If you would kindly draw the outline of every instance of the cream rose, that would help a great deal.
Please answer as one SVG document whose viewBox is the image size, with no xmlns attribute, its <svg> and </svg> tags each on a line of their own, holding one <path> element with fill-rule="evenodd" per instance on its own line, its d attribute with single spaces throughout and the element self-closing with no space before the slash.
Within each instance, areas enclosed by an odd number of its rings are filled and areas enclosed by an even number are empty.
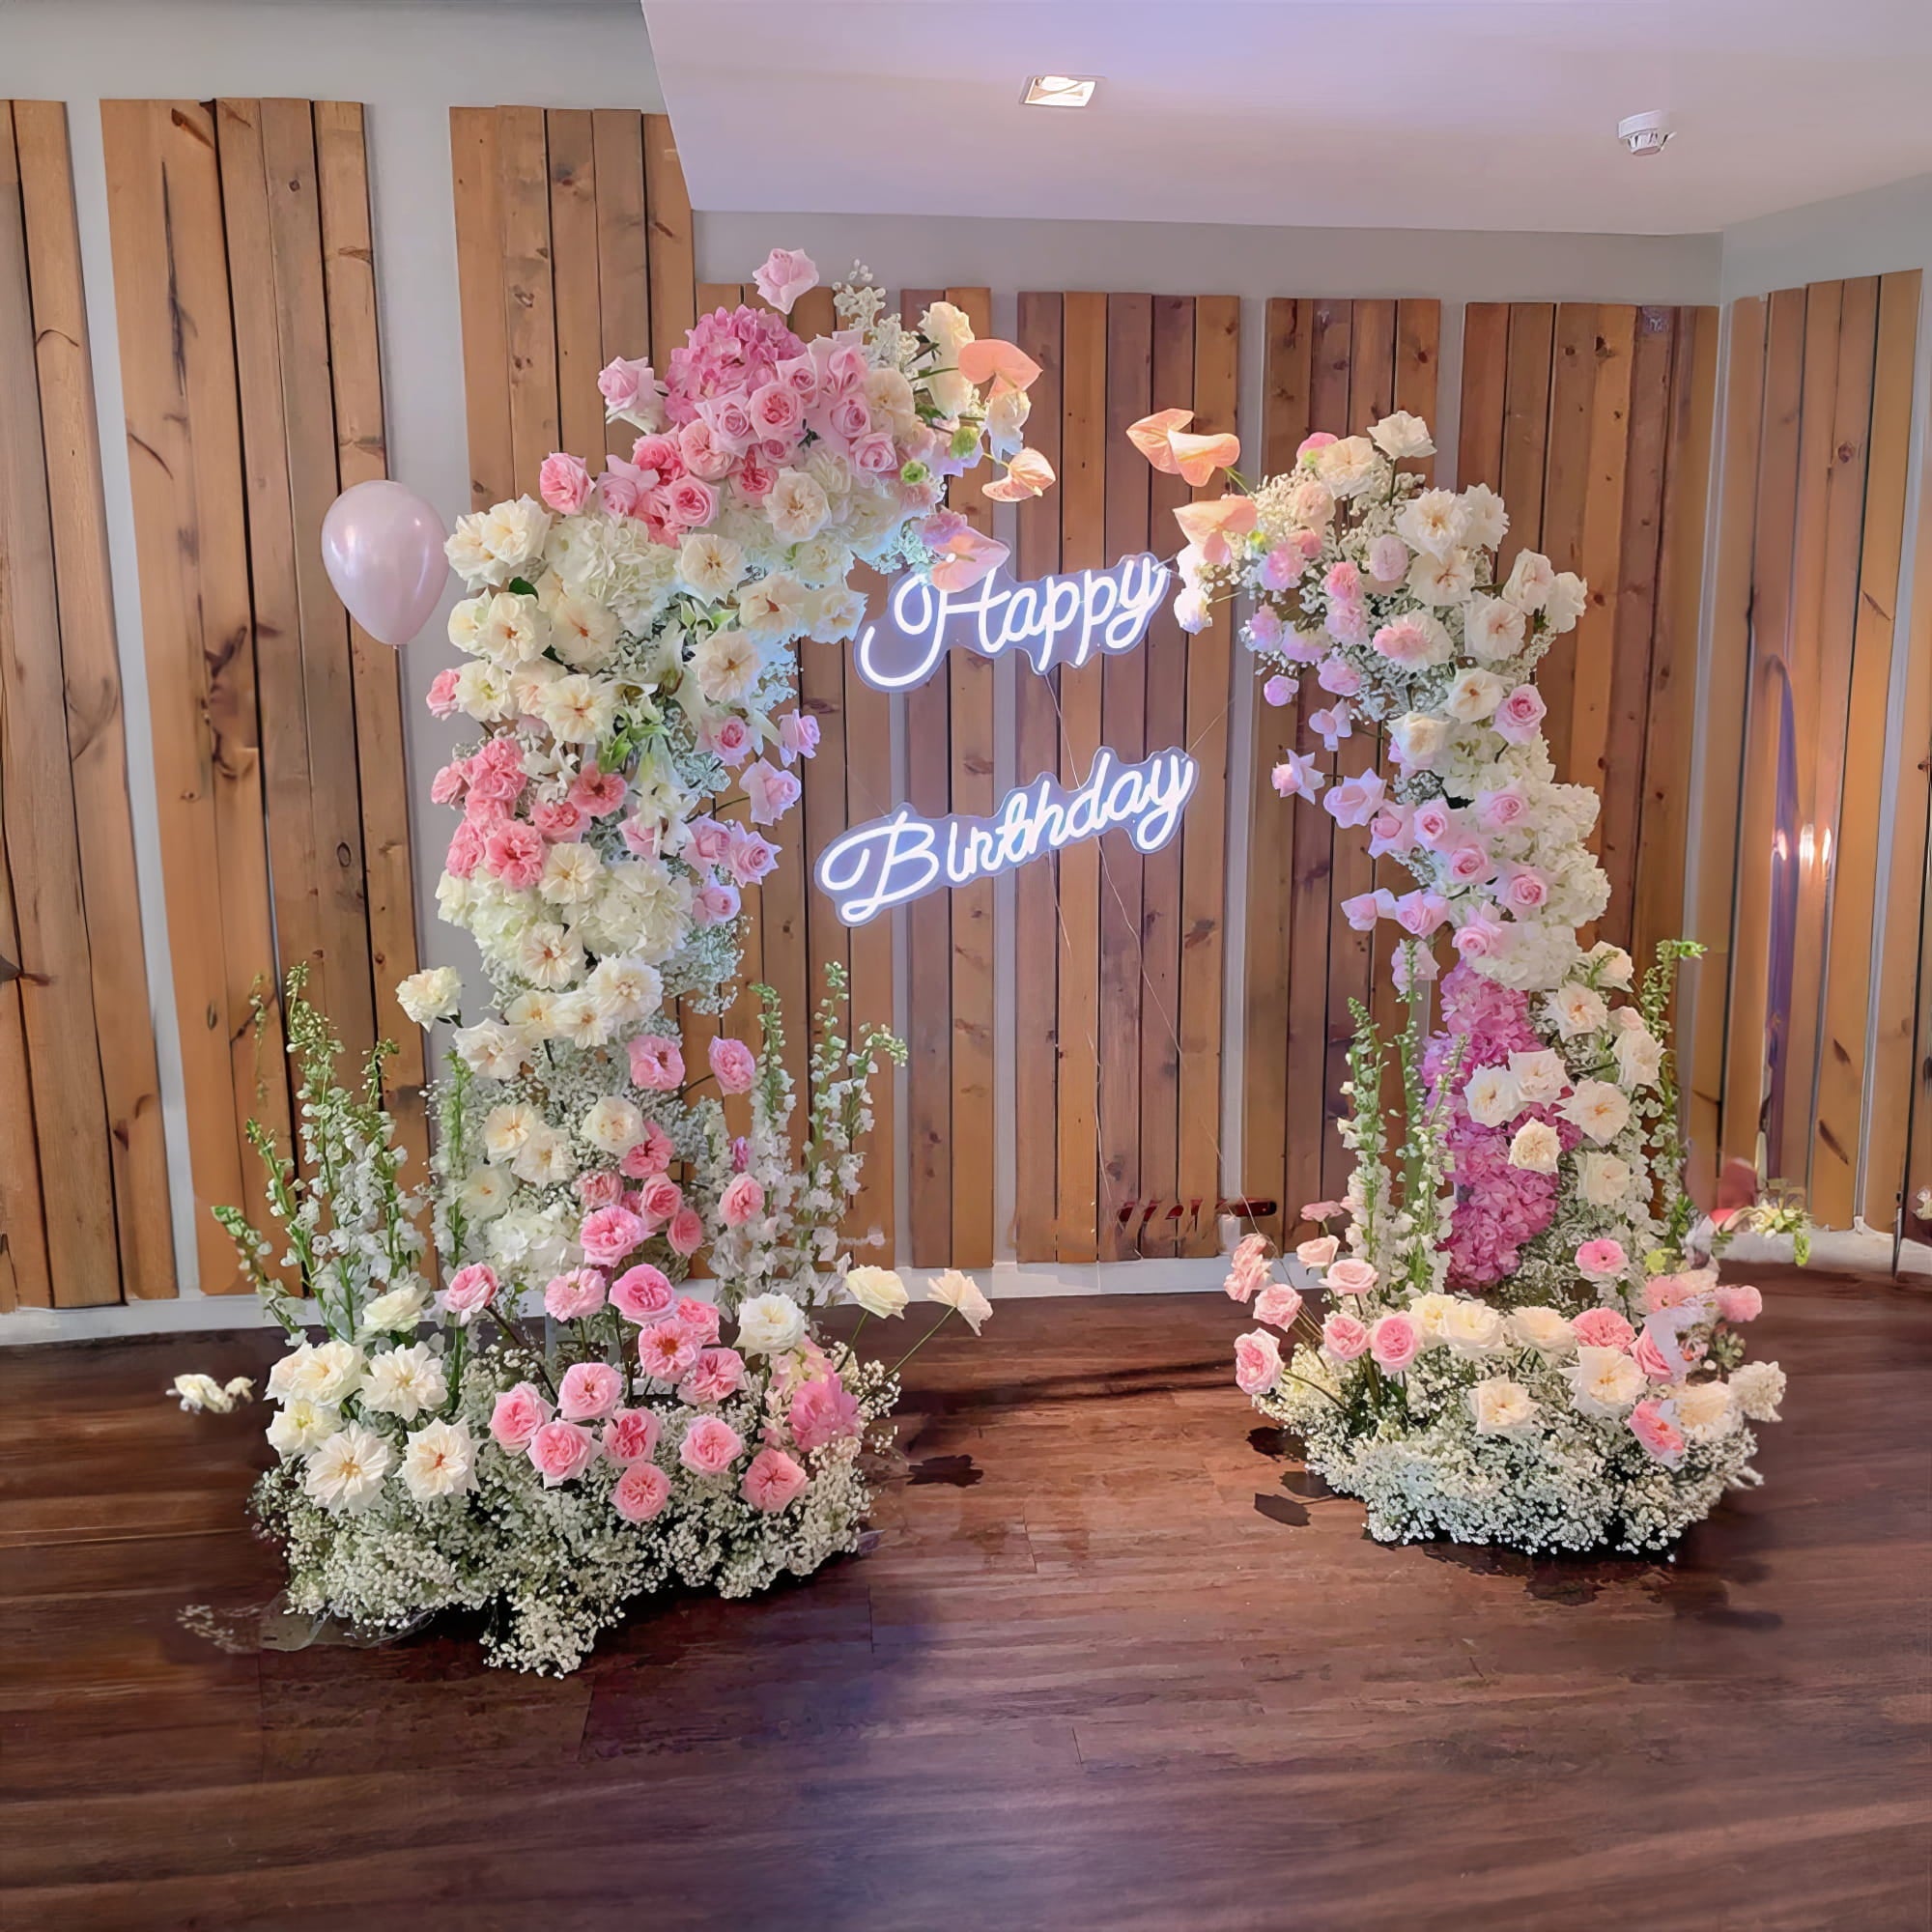
<svg viewBox="0 0 1932 1932">
<path fill-rule="evenodd" d="M 899 1317 L 908 1302 L 908 1293 L 901 1279 L 895 1271 L 872 1265 L 860 1265 L 850 1269 L 845 1276 L 845 1289 L 849 1297 L 868 1314 L 880 1318 Z"/>
<path fill-rule="evenodd" d="M 443 966 L 423 970 L 406 977 L 394 988 L 398 1004 L 412 1022 L 426 1027 L 434 1021 L 453 1018 L 459 1010 L 462 992 L 461 974 L 452 967 Z"/>
<path fill-rule="evenodd" d="M 790 1296 L 777 1293 L 769 1293 L 744 1300 L 737 1312 L 739 1347 L 747 1352 L 773 1355 L 788 1352 L 804 1339 L 807 1326 L 803 1309 Z"/>
<path fill-rule="evenodd" d="M 1529 1172 L 1551 1174 L 1557 1170 L 1562 1145 L 1553 1127 L 1542 1121 L 1528 1121 L 1520 1127 L 1513 1138 L 1508 1155 L 1511 1166 Z"/>
<path fill-rule="evenodd" d="M 1527 1390 L 1507 1378 L 1489 1378 L 1475 1384 L 1469 1392 L 1477 1435 L 1490 1435 L 1518 1434 L 1534 1425 L 1537 1415 L 1537 1406 Z"/>
</svg>

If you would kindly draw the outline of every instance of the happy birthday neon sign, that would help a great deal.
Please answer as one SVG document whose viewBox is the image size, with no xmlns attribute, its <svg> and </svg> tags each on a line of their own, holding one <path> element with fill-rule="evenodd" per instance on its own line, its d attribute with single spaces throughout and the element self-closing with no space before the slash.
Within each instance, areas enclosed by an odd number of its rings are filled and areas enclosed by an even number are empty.
<svg viewBox="0 0 1932 1932">
<path fill-rule="evenodd" d="M 853 927 L 935 891 L 964 887 L 1112 830 L 1123 830 L 1138 851 L 1149 855 L 1170 842 L 1198 780 L 1198 763 L 1179 748 L 1157 752 L 1133 764 L 1102 746 L 1083 781 L 1069 788 L 1048 773 L 1009 793 L 991 817 L 955 813 L 929 820 L 908 806 L 842 833 L 819 855 L 814 875 L 844 924 Z M 947 593 L 916 574 L 901 580 L 889 598 L 886 621 L 866 627 L 855 646 L 854 665 L 863 680 L 885 693 L 909 691 L 930 678 L 952 648 L 969 648 L 991 660 L 1013 651 L 1039 675 L 1130 650 L 1143 640 L 1172 579 L 1170 568 L 1149 554 L 1137 554 L 1108 567 L 1020 582 L 996 570 L 964 594 Z"/>
<path fill-rule="evenodd" d="M 1169 567 L 1151 554 L 1137 553 L 1103 570 L 1087 570 L 1020 582 L 997 569 L 964 594 L 938 589 L 918 573 L 899 580 L 888 603 L 886 621 L 866 627 L 855 645 L 854 664 L 862 678 L 876 689 L 896 693 L 917 687 L 932 675 L 951 647 L 970 648 L 990 659 L 1014 651 L 1038 673 L 1084 665 L 1095 653 L 1120 654 L 1138 646 L 1164 599 L 1172 576 Z"/>
</svg>

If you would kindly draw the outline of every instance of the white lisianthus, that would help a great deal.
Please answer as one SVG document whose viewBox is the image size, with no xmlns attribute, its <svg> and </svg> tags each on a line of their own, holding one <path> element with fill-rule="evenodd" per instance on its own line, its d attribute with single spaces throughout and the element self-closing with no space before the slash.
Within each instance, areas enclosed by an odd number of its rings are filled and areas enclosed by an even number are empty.
<svg viewBox="0 0 1932 1932">
<path fill-rule="evenodd" d="M 739 1347 L 747 1352 L 769 1355 L 784 1354 L 798 1346 L 808 1332 L 804 1310 L 791 1296 L 774 1292 L 749 1298 L 740 1304 L 737 1314 Z"/>
<path fill-rule="evenodd" d="M 533 576 L 541 569 L 542 551 L 552 524 L 551 512 L 526 495 L 497 503 L 481 513 L 476 526 L 477 540 L 506 574 Z"/>
<path fill-rule="evenodd" d="M 335 1432 L 340 1425 L 340 1413 L 336 1406 L 318 1404 L 303 1396 L 289 1400 L 277 1412 L 266 1430 L 267 1440 L 283 1459 L 309 1453 Z"/>
<path fill-rule="evenodd" d="M 1515 1435 L 1535 1426 L 1538 1410 L 1535 1401 L 1521 1385 L 1506 1378 L 1488 1378 L 1474 1384 L 1469 1393 L 1476 1431 L 1481 1435 Z"/>
<path fill-rule="evenodd" d="M 1399 410 L 1382 418 L 1371 427 L 1369 436 L 1378 449 L 1393 461 L 1429 456 L 1436 451 L 1427 422 L 1407 412 Z"/>
<path fill-rule="evenodd" d="M 1606 1208 L 1617 1206 L 1626 1198 L 1632 1182 L 1632 1171 L 1627 1163 L 1619 1157 L 1599 1151 L 1585 1151 L 1577 1157 L 1578 1189 L 1584 1200 L 1592 1206 Z"/>
<path fill-rule="evenodd" d="M 358 1336 L 364 1338 L 386 1333 L 403 1333 L 413 1329 L 430 1303 L 429 1290 L 419 1277 L 410 1276 L 403 1282 L 369 1302 L 362 1310 L 358 1323 Z"/>
<path fill-rule="evenodd" d="M 328 1436 L 309 1456 L 304 1486 L 308 1495 L 329 1513 L 355 1514 L 376 1501 L 383 1480 L 393 1464 L 393 1453 L 384 1438 L 362 1424 L 351 1423 Z"/>
<path fill-rule="evenodd" d="M 502 1212 L 509 1203 L 513 1190 L 510 1180 L 497 1168 L 477 1167 L 466 1178 L 459 1191 L 458 1199 L 464 1212 L 472 1221 L 488 1220 Z"/>
<path fill-rule="evenodd" d="M 601 605 L 575 593 L 566 591 L 556 599 L 550 614 L 552 645 L 569 666 L 580 671 L 593 670 L 608 661 L 617 641 L 618 628 L 616 616 Z"/>
<path fill-rule="evenodd" d="M 1542 1305 L 1526 1305 L 1514 1309 L 1509 1318 L 1509 1326 L 1515 1337 L 1548 1358 L 1554 1358 L 1567 1354 L 1576 1344 L 1572 1322 L 1556 1309 Z"/>
<path fill-rule="evenodd" d="M 533 601 L 520 594 L 504 591 L 489 596 L 478 614 L 474 637 L 476 651 L 505 671 L 539 657 L 548 641 L 547 625 Z"/>
<path fill-rule="evenodd" d="M 392 1414 L 407 1422 L 442 1406 L 448 1392 L 443 1363 L 426 1342 L 382 1351 L 371 1358 L 358 1395 L 364 1409 Z"/>
<path fill-rule="evenodd" d="M 1463 542 L 1464 523 L 1463 504 L 1454 493 L 1443 489 L 1425 490 L 1409 500 L 1396 517 L 1395 528 L 1413 549 L 1440 558 Z"/>
<path fill-rule="evenodd" d="M 572 1179 L 577 1171 L 577 1161 L 568 1137 L 563 1131 L 546 1124 L 534 1129 L 511 1162 L 512 1173 L 532 1186 L 560 1184 Z"/>
<path fill-rule="evenodd" d="M 901 1279 L 895 1271 L 872 1265 L 861 1265 L 849 1269 L 844 1284 L 849 1298 L 870 1315 L 881 1318 L 897 1317 L 903 1312 L 909 1297 Z"/>
<path fill-rule="evenodd" d="M 1778 1406 L 1786 1390 L 1786 1378 L 1776 1361 L 1747 1363 L 1732 1372 L 1729 1381 L 1730 1390 L 1741 1413 L 1751 1421 L 1778 1421 Z"/>
<path fill-rule="evenodd" d="M 418 1026 L 427 1026 L 435 1021 L 452 1019 L 460 1009 L 462 987 L 461 975 L 455 968 L 445 966 L 426 969 L 408 976 L 396 985 L 395 994 L 399 1005 L 410 1019 Z"/>
<path fill-rule="evenodd" d="M 1491 716 L 1509 692 L 1508 684 L 1493 672 L 1471 668 L 1461 673 L 1452 683 L 1443 700 L 1443 706 L 1450 716 L 1463 723 L 1477 723 Z"/>
<path fill-rule="evenodd" d="M 594 897 L 603 868 L 601 860 L 589 843 L 566 841 L 552 845 L 545 856 L 544 868 L 538 886 L 539 895 L 550 903 L 563 905 L 582 904 Z"/>
<path fill-rule="evenodd" d="M 1492 1065 L 1478 1068 L 1465 1085 L 1463 1097 L 1471 1117 L 1480 1124 L 1492 1127 L 1500 1126 L 1515 1117 L 1522 1105 L 1517 1079 L 1506 1066 Z"/>
<path fill-rule="evenodd" d="M 1561 1372 L 1572 1388 L 1575 1406 L 1583 1414 L 1617 1418 L 1626 1413 L 1643 1393 L 1647 1379 L 1642 1369 L 1629 1354 L 1618 1349 L 1579 1346 L 1577 1362 Z"/>
<path fill-rule="evenodd" d="M 728 537 L 708 531 L 698 531 L 686 536 L 678 551 L 678 577 L 688 590 L 708 603 L 717 603 L 729 595 L 745 578 L 746 566 L 743 547 Z"/>
<path fill-rule="evenodd" d="M 553 1010 L 554 1037 L 578 1047 L 587 1048 L 607 1043 L 612 1031 L 598 1002 L 582 989 L 555 995 Z"/>
<path fill-rule="evenodd" d="M 1554 1128 L 1542 1121 L 1529 1121 L 1522 1124 L 1512 1139 L 1508 1156 L 1511 1166 L 1529 1172 L 1550 1174 L 1556 1171 L 1561 1151 L 1561 1144 Z"/>
<path fill-rule="evenodd" d="M 605 1095 L 594 1103 L 584 1115 L 579 1126 L 580 1136 L 588 1144 L 613 1156 L 620 1156 L 644 1137 L 644 1125 L 640 1110 L 634 1102 L 621 1095 Z"/>
<path fill-rule="evenodd" d="M 348 1341 L 332 1340 L 318 1344 L 303 1343 L 277 1360 L 270 1375 L 268 1389 L 270 1397 L 281 1402 L 301 1398 L 320 1404 L 338 1405 L 356 1389 L 364 1369 L 363 1353 Z"/>
<path fill-rule="evenodd" d="M 1489 1303 L 1467 1296 L 1453 1296 L 1439 1322 L 1441 1340 L 1458 1355 L 1480 1356 L 1494 1352 L 1506 1345 L 1507 1337 L 1504 1316 Z"/>
<path fill-rule="evenodd" d="M 1578 982 L 1570 982 L 1559 988 L 1552 997 L 1558 1031 L 1567 1039 L 1597 1031 L 1607 1022 L 1607 1009 L 1602 997 L 1592 989 Z"/>
<path fill-rule="evenodd" d="M 736 621 L 741 629 L 763 641 L 793 636 L 803 625 L 805 587 L 796 578 L 783 574 L 776 574 L 756 581 L 740 589 L 735 602 Z"/>
<path fill-rule="evenodd" d="M 1473 596 L 1465 607 L 1463 628 L 1465 648 L 1471 657 L 1492 662 L 1515 657 L 1522 651 L 1525 634 L 1525 615 L 1521 608 L 1504 598 Z"/>
<path fill-rule="evenodd" d="M 1613 1139 L 1629 1122 L 1631 1110 L 1630 1098 L 1620 1086 L 1601 1080 L 1585 1080 L 1578 1083 L 1575 1092 L 1561 1103 L 1559 1110 L 1563 1117 L 1600 1146 Z"/>
<path fill-rule="evenodd" d="M 515 947 L 515 961 L 520 975 L 536 985 L 557 990 L 574 983 L 583 969 L 583 948 L 562 925 L 541 920 L 530 924 Z"/>
<path fill-rule="evenodd" d="M 953 1309 L 978 1335 L 992 1313 L 992 1305 L 971 1277 L 956 1269 L 947 1269 L 928 1288 L 928 1299 Z"/>
<path fill-rule="evenodd" d="M 483 660 L 472 660 L 458 670 L 454 692 L 454 704 L 468 716 L 478 723 L 500 723 L 513 716 L 513 701 L 508 675 L 501 668 Z"/>
<path fill-rule="evenodd" d="M 467 1427 L 462 1421 L 435 1420 L 408 1437 L 400 1471 L 401 1480 L 412 1497 L 421 1502 L 467 1492 L 474 1488 L 476 1446 Z"/>
<path fill-rule="evenodd" d="M 561 743 L 592 744 L 609 735 L 614 724 L 616 700 L 613 687 L 588 673 L 575 672 L 557 678 L 542 687 L 538 716 Z"/>
<path fill-rule="evenodd" d="M 1511 1052 L 1510 1069 L 1517 1082 L 1522 1104 L 1526 1106 L 1551 1103 L 1561 1097 L 1568 1088 L 1568 1073 L 1560 1055 L 1553 1048 L 1528 1052 Z"/>
</svg>

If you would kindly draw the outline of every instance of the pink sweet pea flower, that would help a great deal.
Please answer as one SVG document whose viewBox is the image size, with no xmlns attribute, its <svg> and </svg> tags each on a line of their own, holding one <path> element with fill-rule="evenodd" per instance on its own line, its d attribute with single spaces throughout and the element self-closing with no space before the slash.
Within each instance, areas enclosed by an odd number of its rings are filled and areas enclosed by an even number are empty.
<svg viewBox="0 0 1932 1932">
<path fill-rule="evenodd" d="M 443 719 L 452 716 L 458 708 L 458 671 L 453 668 L 446 668 L 438 673 L 432 682 L 426 696 L 427 706 L 437 718 Z"/>
</svg>

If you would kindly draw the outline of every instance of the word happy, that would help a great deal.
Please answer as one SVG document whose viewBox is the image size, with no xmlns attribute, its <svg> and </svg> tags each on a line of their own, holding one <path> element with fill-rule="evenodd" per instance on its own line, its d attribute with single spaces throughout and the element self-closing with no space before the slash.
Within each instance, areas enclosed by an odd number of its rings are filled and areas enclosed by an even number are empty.
<svg viewBox="0 0 1932 1932">
<path fill-rule="evenodd" d="M 862 677 L 877 690 L 907 691 L 929 678 L 952 647 L 970 648 L 990 659 L 1016 650 L 1038 673 L 1085 664 L 1095 651 L 1118 655 L 1139 644 L 1163 601 L 1171 577 L 1170 568 L 1147 553 L 1122 558 L 1107 568 L 1017 582 L 997 569 L 964 593 L 947 592 L 915 573 L 900 580 L 889 600 L 889 621 L 866 627 L 855 647 L 854 662 Z"/>
<path fill-rule="evenodd" d="M 954 814 L 929 821 L 903 806 L 890 817 L 854 827 L 826 847 L 816 866 L 817 881 L 847 926 L 862 925 L 881 912 L 939 890 L 966 886 L 1113 829 L 1124 829 L 1139 852 L 1154 853 L 1172 838 L 1199 775 L 1195 759 L 1179 750 L 1162 751 L 1134 765 L 1122 765 L 1110 750 L 1100 749 L 1086 781 L 1070 792 L 1050 775 L 1009 793 L 992 817 Z"/>
</svg>

